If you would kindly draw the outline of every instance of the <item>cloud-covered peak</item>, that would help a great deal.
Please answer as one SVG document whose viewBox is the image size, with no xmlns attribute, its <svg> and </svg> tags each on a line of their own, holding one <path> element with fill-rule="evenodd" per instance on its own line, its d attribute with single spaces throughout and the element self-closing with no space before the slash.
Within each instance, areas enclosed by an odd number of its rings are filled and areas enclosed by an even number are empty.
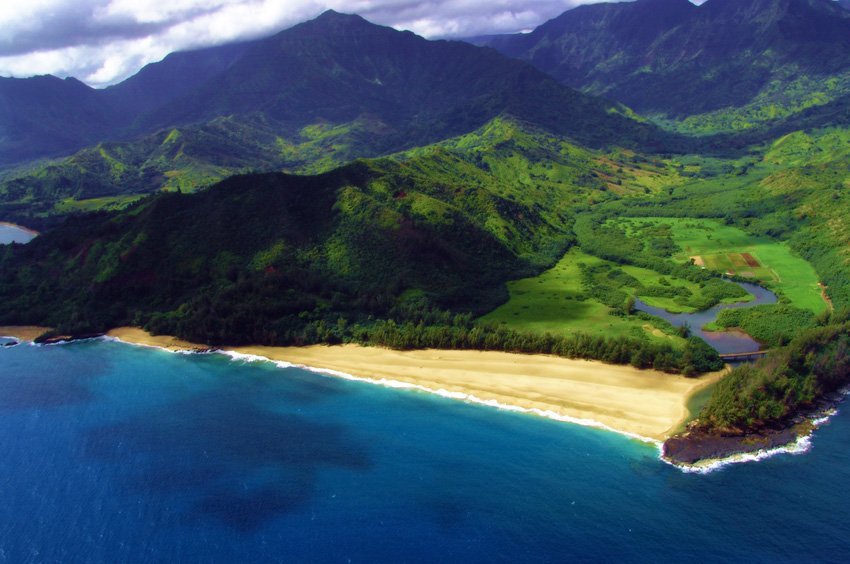
<svg viewBox="0 0 850 564">
<path fill-rule="evenodd" d="M 24 3 L 0 3 L 0 75 L 22 77 L 45 74 L 76 77 L 94 86 L 103 86 L 117 82 L 136 72 L 144 65 L 161 59 L 170 52 L 193 49 L 266 36 L 331 10 L 348 14 L 358 14 L 375 23 L 411 30 L 426 37 L 456 37 L 513 32 L 530 29 L 576 5 L 599 0 L 251 0 L 64 0 L 29 0 Z"/>
</svg>

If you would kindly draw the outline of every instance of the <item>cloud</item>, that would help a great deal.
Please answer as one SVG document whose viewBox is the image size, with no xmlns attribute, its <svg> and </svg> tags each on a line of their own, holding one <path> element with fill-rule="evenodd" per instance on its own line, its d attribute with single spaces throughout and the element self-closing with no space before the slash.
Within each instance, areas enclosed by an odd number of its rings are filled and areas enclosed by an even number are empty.
<svg viewBox="0 0 850 564">
<path fill-rule="evenodd" d="M 0 75 L 22 77 L 44 74 L 76 77 L 94 86 L 103 86 L 117 82 L 135 73 L 145 64 L 160 60 L 170 52 L 193 49 L 266 36 L 316 16 L 327 9 L 359 14 L 373 22 L 415 32 L 426 37 L 458 37 L 528 30 L 578 4 L 594 2 L 598 0 L 169 0 L 29 0 L 0 5 Z"/>
</svg>

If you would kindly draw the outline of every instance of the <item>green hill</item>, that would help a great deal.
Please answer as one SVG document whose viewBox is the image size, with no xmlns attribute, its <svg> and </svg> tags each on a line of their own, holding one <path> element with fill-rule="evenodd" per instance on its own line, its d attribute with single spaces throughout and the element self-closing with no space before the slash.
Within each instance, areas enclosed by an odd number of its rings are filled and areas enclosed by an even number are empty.
<svg viewBox="0 0 850 564">
<path fill-rule="evenodd" d="M 231 175 L 259 171 L 284 171 L 305 174 L 325 172 L 367 154 L 392 152 L 382 136 L 388 126 L 379 121 L 363 118 L 343 125 L 319 124 L 305 127 L 292 139 L 281 137 L 265 119 L 258 115 L 252 118 L 219 118 L 203 125 L 169 130 L 128 143 L 104 143 L 65 159 L 20 169 L 0 179 L 0 217 L 36 226 L 53 225 L 58 217 L 77 211 L 119 206 L 143 195 L 161 190 L 187 192 L 207 187 Z M 538 194 L 537 183 L 549 181 L 567 186 L 596 186 L 598 201 L 609 188 L 612 194 L 652 191 L 662 172 L 650 166 L 636 177 L 616 172 L 639 168 L 621 155 L 632 152 L 615 149 L 606 153 L 585 149 L 543 129 L 510 117 L 498 117 L 474 132 L 444 142 L 440 146 L 451 149 L 475 166 L 479 165 L 505 180 L 518 181 L 529 188 L 524 197 L 529 202 Z M 610 155 L 606 162 L 595 162 L 604 154 Z M 420 154 L 419 149 L 412 149 L 410 154 Z"/>
<path fill-rule="evenodd" d="M 111 207 L 161 189 L 192 191 L 238 173 L 276 171 L 311 173 L 327 171 L 358 158 L 383 156 L 465 134 L 501 118 L 516 120 L 575 144 L 596 148 L 621 147 L 642 151 L 681 150 L 688 143 L 632 116 L 624 107 L 571 90 L 527 64 L 460 42 L 428 41 L 411 33 L 374 25 L 359 17 L 328 12 L 316 19 L 260 41 L 170 56 L 123 83 L 103 91 L 86 90 L 96 108 L 123 116 L 123 126 L 86 136 L 104 140 L 69 157 L 7 169 L 0 177 L 0 218 L 38 225 L 43 218 L 80 209 L 93 209 L 104 203 Z M 35 111 L 39 123 L 51 123 Z"/>
<path fill-rule="evenodd" d="M 65 155 L 99 142 L 150 142 L 139 138 L 175 128 L 197 130 L 226 118 L 235 130 L 254 127 L 298 145 L 305 127 L 343 128 L 362 121 L 377 124 L 369 130 L 372 141 L 359 145 L 357 134 L 343 142 L 355 148 L 347 158 L 376 156 L 427 144 L 476 129 L 499 115 L 511 115 L 590 146 L 661 147 L 669 137 L 653 126 L 632 119 L 626 110 L 615 104 L 576 92 L 527 64 L 461 42 L 428 41 L 414 34 L 372 24 L 359 17 L 331 12 L 262 40 L 172 55 L 147 67 L 121 84 L 97 91 L 76 81 L 44 77 L 0 80 L 0 165 L 18 164 L 39 157 Z M 227 143 L 240 150 L 237 135 Z"/>
<path fill-rule="evenodd" d="M 398 346 L 445 346 L 556 353 L 676 370 L 703 371 L 717 359 L 696 344 L 675 339 L 655 340 L 640 330 L 617 337 L 569 335 L 553 337 L 501 327 L 483 329 L 472 320 L 508 299 L 505 281 L 535 274 L 554 264 L 573 243 L 572 226 L 576 210 L 604 202 L 645 196 L 681 179 L 661 161 L 651 161 L 627 152 L 602 153 L 581 148 L 540 130 L 508 120 L 496 120 L 475 133 L 385 159 L 358 162 L 317 176 L 269 174 L 235 176 L 198 193 L 164 192 L 128 205 L 124 210 L 76 216 L 27 245 L 4 248 L 0 260 L 0 319 L 4 323 L 43 323 L 76 333 L 101 330 L 132 323 L 206 343 L 305 343 L 349 340 Z"/>
</svg>

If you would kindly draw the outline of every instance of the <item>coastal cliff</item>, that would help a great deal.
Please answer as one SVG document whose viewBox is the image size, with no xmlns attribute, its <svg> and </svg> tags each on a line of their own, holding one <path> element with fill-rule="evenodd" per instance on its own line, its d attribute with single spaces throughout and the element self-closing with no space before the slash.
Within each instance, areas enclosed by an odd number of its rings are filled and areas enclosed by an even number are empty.
<svg viewBox="0 0 850 564">
<path fill-rule="evenodd" d="M 667 461 L 680 466 L 704 466 L 731 457 L 760 453 L 781 448 L 789 449 L 803 440 L 832 413 L 845 396 L 850 378 L 850 324 L 844 323 L 802 331 L 790 344 L 753 365 L 743 365 L 736 368 L 715 387 L 711 398 L 685 432 L 670 438 L 663 445 L 663 456 Z"/>
</svg>

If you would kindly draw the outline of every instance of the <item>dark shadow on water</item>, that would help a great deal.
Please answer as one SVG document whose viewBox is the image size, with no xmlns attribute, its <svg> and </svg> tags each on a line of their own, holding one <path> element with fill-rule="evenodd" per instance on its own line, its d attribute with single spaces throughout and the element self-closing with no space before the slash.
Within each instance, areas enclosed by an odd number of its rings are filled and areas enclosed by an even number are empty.
<svg viewBox="0 0 850 564">
<path fill-rule="evenodd" d="M 224 384 L 221 389 L 197 395 L 123 422 L 94 429 L 85 437 L 84 452 L 88 456 L 115 463 L 127 468 L 127 485 L 135 492 L 166 496 L 191 490 L 197 497 L 197 504 L 188 513 L 210 516 L 239 531 L 255 530 L 280 515 L 292 512 L 308 503 L 314 495 L 319 472 L 326 469 L 366 470 L 372 465 L 365 444 L 351 437 L 347 428 L 341 425 L 318 422 L 295 413 L 280 413 L 267 409 L 242 387 Z"/>
<path fill-rule="evenodd" d="M 83 382 L 79 382 L 67 379 L 54 379 L 48 374 L 39 374 L 25 378 L 5 381 L 0 394 L 0 409 L 7 410 L 19 410 L 42 409 L 85 403 L 92 400 L 92 394 Z"/>
<path fill-rule="evenodd" d="M 429 501 L 422 502 L 424 507 L 434 521 L 441 529 L 446 530 L 454 529 L 464 524 L 469 515 L 468 505 L 460 500 L 438 499 L 433 499 Z"/>
<path fill-rule="evenodd" d="M 304 484 L 304 486 L 286 489 L 278 487 L 268 487 L 254 491 L 244 492 L 230 490 L 207 496 L 196 507 L 197 514 L 214 517 L 232 529 L 246 533 L 259 529 L 267 522 L 273 520 L 279 515 L 293 512 L 307 505 L 312 498 L 314 491 L 312 484 Z"/>
<path fill-rule="evenodd" d="M 18 362 L 13 355 L 10 362 L 4 362 L 4 372 L 0 389 L 0 410 L 24 410 L 45 409 L 77 405 L 89 402 L 94 398 L 89 386 L 91 380 L 109 371 L 111 364 L 107 361 L 70 354 L 62 347 L 45 348 L 33 364 L 31 356 L 21 356 Z M 18 349 L 29 345 L 19 345 L 13 348 L 1 348 L 0 354 L 17 355 Z"/>
</svg>

